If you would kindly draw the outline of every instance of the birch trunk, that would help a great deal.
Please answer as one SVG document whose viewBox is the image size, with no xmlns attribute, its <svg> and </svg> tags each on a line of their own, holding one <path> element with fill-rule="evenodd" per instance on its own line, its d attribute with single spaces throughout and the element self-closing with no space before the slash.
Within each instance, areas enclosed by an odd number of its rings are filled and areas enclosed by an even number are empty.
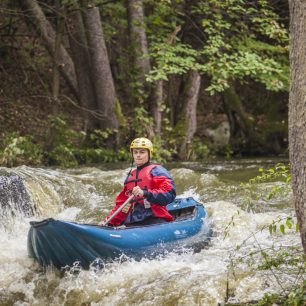
<svg viewBox="0 0 306 306">
<path fill-rule="evenodd" d="M 291 166 L 294 201 L 297 219 L 300 226 L 300 234 L 305 255 L 306 253 L 306 221 L 305 214 L 306 192 L 306 69 L 306 47 L 305 43 L 306 39 L 306 4 L 305 0 L 293 0 L 289 1 L 290 9 L 290 22 L 291 44 L 290 55 L 291 77 L 291 85 L 289 99 L 289 151 Z"/>
</svg>

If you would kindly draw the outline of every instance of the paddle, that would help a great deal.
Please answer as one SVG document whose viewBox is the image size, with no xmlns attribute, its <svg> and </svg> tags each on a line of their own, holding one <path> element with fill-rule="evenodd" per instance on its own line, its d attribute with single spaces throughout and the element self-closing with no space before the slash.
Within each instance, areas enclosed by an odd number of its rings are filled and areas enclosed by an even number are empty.
<svg viewBox="0 0 306 306">
<path fill-rule="evenodd" d="M 134 196 L 135 195 L 131 195 L 115 212 L 104 222 L 99 223 L 99 225 L 103 226 L 107 226 L 110 221 L 128 204 L 129 204 Z"/>
</svg>

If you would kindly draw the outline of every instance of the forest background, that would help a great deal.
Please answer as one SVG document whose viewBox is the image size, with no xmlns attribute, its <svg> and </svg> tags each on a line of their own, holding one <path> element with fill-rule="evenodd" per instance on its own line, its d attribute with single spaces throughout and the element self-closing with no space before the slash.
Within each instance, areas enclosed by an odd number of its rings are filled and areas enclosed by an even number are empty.
<svg viewBox="0 0 306 306">
<path fill-rule="evenodd" d="M 2 0 L 0 10 L 0 79 L 0 117 L 1 121 L 0 162 L 6 166 L 14 166 L 19 164 L 73 166 L 83 164 L 129 160 L 128 144 L 135 137 L 142 136 L 149 137 L 155 145 L 155 158 L 160 161 L 201 159 L 211 157 L 288 155 L 289 40 L 289 11 L 288 2 L 284 0 L 264 1 L 228 0 L 224 1 L 160 0 L 91 1 L 83 0 L 19 0 L 8 1 Z"/>
</svg>

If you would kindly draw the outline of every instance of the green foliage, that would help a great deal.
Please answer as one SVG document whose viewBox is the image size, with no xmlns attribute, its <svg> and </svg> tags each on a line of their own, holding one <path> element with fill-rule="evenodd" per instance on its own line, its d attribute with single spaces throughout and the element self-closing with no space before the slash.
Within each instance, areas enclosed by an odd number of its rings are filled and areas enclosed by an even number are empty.
<svg viewBox="0 0 306 306">
<path fill-rule="evenodd" d="M 238 209 L 235 213 L 235 214 L 232 215 L 231 219 L 227 225 L 225 226 L 223 238 L 224 240 L 227 236 L 228 237 L 230 230 L 230 228 L 235 226 L 235 218 L 239 216 L 240 215 L 240 211 Z"/>
<path fill-rule="evenodd" d="M 37 165 L 42 162 L 42 151 L 40 147 L 33 141 L 33 137 L 29 136 L 20 136 L 19 133 L 11 133 L 6 136 L 2 144 L 3 149 L 0 152 L 0 163 L 8 167 L 11 167 L 24 164 Z"/>
<path fill-rule="evenodd" d="M 210 150 L 206 144 L 202 142 L 199 138 L 194 138 L 193 141 L 192 145 L 193 151 L 193 158 L 194 160 L 203 159 L 207 159 L 210 154 Z"/>
<path fill-rule="evenodd" d="M 128 160 L 130 156 L 128 150 L 123 150 L 115 151 L 107 148 L 107 143 L 110 137 L 116 135 L 118 131 L 113 129 L 99 130 L 94 130 L 94 132 L 88 135 L 83 132 L 76 131 L 70 128 L 65 120 L 60 117 L 51 117 L 49 118 L 55 137 L 53 147 L 48 156 L 52 163 L 66 168 L 71 167 L 75 167 L 81 164 L 88 164 L 104 162 L 114 162 Z M 84 147 L 86 137 L 89 141 L 89 146 Z"/>
<path fill-rule="evenodd" d="M 256 306 L 268 306 L 273 305 L 294 306 L 301 306 L 305 305 L 306 301 L 306 294 L 305 296 L 306 288 L 306 281 L 304 281 L 304 283 L 300 286 L 293 289 L 285 296 L 284 296 L 277 294 L 265 294 L 263 298 L 255 304 L 253 305 Z"/>
<path fill-rule="evenodd" d="M 64 118 L 59 116 L 60 117 L 49 116 L 49 133 L 47 133 L 47 137 L 53 137 L 53 141 L 51 150 L 48 154 L 48 157 L 51 163 L 57 165 L 64 167 L 76 167 L 78 164 L 77 160 L 73 152 L 73 148 L 81 143 L 85 138 L 85 133 L 76 131 L 70 128 Z"/>
<path fill-rule="evenodd" d="M 111 162 L 126 161 L 130 159 L 130 154 L 128 150 L 124 149 L 120 149 L 119 151 L 115 152 L 115 151 L 103 148 L 88 148 L 80 149 L 76 148 L 72 150 L 75 157 L 79 164 L 91 164 L 106 163 Z"/>
<path fill-rule="evenodd" d="M 263 298 L 257 303 L 254 305 L 261 306 L 269 306 L 279 302 L 280 298 L 281 297 L 277 294 L 265 294 Z M 277 303 L 276 305 L 278 305 Z"/>
<path fill-rule="evenodd" d="M 118 120 L 119 126 L 124 128 L 125 126 L 126 128 L 126 119 L 122 111 L 121 105 L 119 101 L 117 99 L 115 106 L 115 113 Z"/>
<path fill-rule="evenodd" d="M 294 224 L 292 217 L 289 217 L 285 218 L 285 220 L 282 218 L 272 222 L 269 226 L 269 231 L 271 235 L 276 234 L 278 229 L 282 234 L 285 234 L 286 230 L 291 230 L 295 225 L 295 231 L 298 232 L 299 230 L 299 228 L 298 223 Z"/>
<path fill-rule="evenodd" d="M 263 298 L 254 305 L 271 305 L 276 302 L 279 305 L 304 305 L 305 299 L 305 280 L 302 279 L 306 272 L 305 259 L 301 246 L 293 246 L 287 247 L 276 246 L 262 248 L 256 238 L 256 233 L 253 234 L 235 248 L 239 250 L 244 247 L 248 250 L 249 240 L 250 239 L 257 244 L 257 248 L 247 252 L 247 254 L 236 256 L 234 252 L 231 255 L 231 262 L 229 266 L 231 271 L 235 271 L 241 263 L 245 268 L 245 264 L 254 271 L 265 271 L 265 275 L 269 272 L 270 277 L 273 277 L 282 290 L 282 294 L 265 294 Z M 282 274 L 287 275 L 289 274 L 292 279 L 296 279 L 292 282 L 292 286 L 286 287 L 286 288 L 282 286 Z M 266 226 L 259 231 L 266 231 L 268 227 Z"/>
<path fill-rule="evenodd" d="M 78 0 L 62 0 L 60 1 L 61 5 L 68 6 L 74 5 L 78 4 Z"/>
<path fill-rule="evenodd" d="M 244 83 L 245 78 L 250 78 L 265 85 L 268 90 L 277 91 L 285 89 L 288 90 L 288 79 L 284 79 L 282 65 L 273 58 L 267 58 L 255 53 L 248 51 L 238 51 L 237 53 L 229 55 L 225 53 L 222 57 L 218 58 L 214 61 L 209 62 L 204 69 L 212 76 L 212 83 L 206 90 L 213 94 L 216 92 L 222 92 L 224 89 L 229 88 L 232 80 L 239 80 Z M 286 84 L 283 84 L 285 80 Z"/>
<path fill-rule="evenodd" d="M 303 261 L 303 255 L 300 254 L 297 249 L 292 248 L 291 250 L 282 250 L 278 252 L 275 252 L 271 257 L 271 253 L 272 252 L 268 251 L 261 250 L 260 255 L 261 255 L 263 260 L 257 265 L 257 269 L 260 270 L 268 270 L 274 268 L 282 268 L 284 264 L 285 265 L 296 266 L 294 267 L 300 266 L 302 261 Z"/>
<path fill-rule="evenodd" d="M 158 79 L 167 80 L 169 75 L 173 74 L 182 75 L 191 69 L 195 69 L 210 77 L 211 82 L 207 89 L 211 94 L 224 91 L 235 80 L 245 83 L 251 79 L 265 85 L 268 90 L 277 91 L 289 89 L 288 32 L 280 22 L 278 15 L 273 11 L 267 1 L 261 1 L 255 4 L 242 0 L 235 0 L 221 1 L 209 0 L 207 1 L 198 1 L 190 7 L 188 12 L 183 11 L 179 1 L 175 2 L 169 1 L 159 1 L 158 10 L 159 18 L 155 17 L 155 22 L 163 28 L 152 38 L 150 54 L 155 64 L 147 78 L 151 82 Z M 193 21 L 194 26 L 203 34 L 198 39 L 197 49 L 181 41 L 177 38 L 169 44 L 169 37 L 178 24 L 183 24 L 183 17 Z M 154 28 L 154 22 L 148 26 Z M 169 14 L 175 14 L 176 18 L 172 15 L 172 20 Z"/>
<path fill-rule="evenodd" d="M 99 163 L 125 161 L 130 160 L 130 153 L 127 147 L 120 148 L 116 151 L 109 149 L 107 143 L 110 137 L 116 135 L 117 130 L 108 129 L 103 131 L 97 130 L 88 135 L 81 131 L 77 131 L 69 127 L 65 119 L 61 117 L 50 116 L 48 122 L 49 129 L 44 137 L 47 139 L 53 138 L 51 148 L 44 152 L 43 148 L 45 143 L 34 144 L 32 136 L 21 136 L 17 133 L 13 133 L 8 135 L 3 142 L 2 146 L 3 148 L 0 152 L 0 163 L 10 167 L 24 164 L 35 165 L 40 164 L 55 165 L 66 168 L 72 168 L 82 164 L 94 164 Z M 152 131 L 153 121 L 142 107 L 136 109 L 136 118 L 131 125 L 136 136 L 134 137 L 149 137 L 152 141 L 154 145 L 154 151 L 153 160 L 164 163 L 171 160 L 176 153 L 175 145 L 179 145 L 175 139 L 166 140 L 161 137 L 151 135 Z M 199 143 L 196 150 L 200 157 L 206 155 L 206 146 Z M 165 126 L 170 124 L 165 120 Z"/>
<path fill-rule="evenodd" d="M 306 284 L 304 277 L 306 271 L 305 256 L 301 246 L 284 246 L 272 244 L 270 248 L 266 246 L 263 248 L 257 240 L 257 233 L 253 233 L 248 237 L 231 253 L 229 269 L 234 272 L 241 263 L 245 268 L 245 264 L 254 271 L 264 271 L 274 278 L 276 282 L 282 290 L 281 294 L 265 294 L 263 298 L 254 305 L 262 306 L 267 305 L 304 305 L 306 300 L 305 292 Z M 278 164 L 274 168 L 264 169 L 259 169 L 260 175 L 250 180 L 248 184 L 243 184 L 241 188 L 246 188 L 249 193 L 249 184 L 253 185 L 268 182 L 273 182 L 281 180 L 289 184 L 291 180 L 291 176 L 289 170 L 289 166 Z M 281 217 L 260 229 L 258 232 L 269 231 L 270 235 L 286 235 L 290 233 L 294 230 L 294 220 L 290 215 L 286 217 Z M 236 215 L 240 215 L 238 210 L 225 229 L 225 238 L 228 234 L 231 226 L 235 226 L 235 221 Z M 289 275 L 293 279 L 292 286 L 287 287 L 283 286 L 283 276 Z M 240 250 L 244 247 L 246 252 L 240 251 L 239 255 L 235 254 L 235 250 Z M 253 246 L 258 246 L 249 251 L 250 240 Z M 273 198 L 280 191 L 272 193 Z M 271 198 L 270 194 L 264 198 Z M 298 231 L 298 227 L 296 225 L 295 230 Z"/>
<path fill-rule="evenodd" d="M 168 75 L 181 75 L 185 74 L 190 70 L 199 70 L 204 69 L 198 62 L 199 52 L 195 50 L 190 46 L 186 44 L 178 43 L 176 45 L 172 46 L 167 45 L 167 43 L 157 43 L 152 46 L 151 51 L 151 56 L 155 61 L 155 65 L 152 69 L 147 77 L 147 81 L 152 82 L 159 80 L 163 80 L 168 81 Z"/>
<path fill-rule="evenodd" d="M 131 124 L 132 133 L 137 137 L 147 137 L 152 141 L 154 148 L 153 156 L 153 160 L 160 162 L 165 162 L 171 160 L 174 152 L 172 146 L 168 146 L 170 142 L 167 142 L 161 137 L 153 135 L 153 118 L 149 116 L 148 112 L 142 107 L 136 107 L 135 110 L 135 116 Z M 167 128 L 169 122 L 168 121 L 164 123 Z"/>
<path fill-rule="evenodd" d="M 306 289 L 306 280 L 304 280 L 303 284 L 299 287 L 296 288 L 289 293 L 286 300 L 285 301 L 284 305 L 287 306 L 301 306 L 306 304 L 306 293 L 305 295 Z"/>
<path fill-rule="evenodd" d="M 283 196 L 288 194 L 292 190 L 290 185 L 291 179 L 291 175 L 289 171 L 289 165 L 285 165 L 281 163 L 279 163 L 273 168 L 266 169 L 262 168 L 259 169 L 260 175 L 257 176 L 249 180 L 248 183 L 241 183 L 240 187 L 242 190 L 245 197 L 245 201 L 242 208 L 248 211 L 253 210 L 255 205 L 259 201 L 268 203 L 272 199 L 278 196 Z M 281 233 L 284 234 L 289 230 L 295 229 L 297 233 L 299 230 L 299 225 L 295 223 L 291 216 L 287 216 L 289 217 L 283 218 L 283 217 L 273 221 L 267 228 L 268 228 L 270 235 Z M 270 182 L 274 182 L 277 181 L 283 181 L 286 183 L 285 185 L 273 184 L 267 189 L 263 193 L 259 192 L 258 188 L 258 184 Z M 235 226 L 235 217 L 240 215 L 239 210 L 237 210 L 236 214 L 232 216 L 231 220 L 225 229 L 225 238 L 228 234 L 231 226 Z"/>
<path fill-rule="evenodd" d="M 95 2 L 98 7 L 99 5 L 101 18 L 103 29 L 103 33 L 105 37 L 105 41 L 112 44 L 116 44 L 116 38 L 120 35 L 125 35 L 124 31 L 128 28 L 128 24 L 126 16 L 127 16 L 126 7 L 122 1 L 114 1 L 96 0 Z"/>
<path fill-rule="evenodd" d="M 172 146 L 168 142 L 164 140 L 160 137 L 159 136 L 155 136 L 152 140 L 154 148 L 153 156 L 153 160 L 157 162 L 164 163 L 168 161 L 172 160 L 173 155 L 175 151 L 174 150 Z"/>
<path fill-rule="evenodd" d="M 184 14 L 183 10 L 184 0 L 176 0 L 172 1 L 164 0 L 145 0 L 144 2 L 149 9 L 150 7 L 150 14 L 146 15 L 147 34 L 148 38 L 151 43 L 161 42 L 165 42 L 169 37 L 169 36 L 178 25 L 184 25 Z"/>
<path fill-rule="evenodd" d="M 81 132 L 75 130 L 70 127 L 67 122 L 65 118 L 61 116 L 49 116 L 48 119 L 48 124 L 50 128 L 49 131 L 49 135 L 54 132 L 55 136 L 54 142 L 54 146 L 57 146 L 63 144 L 70 146 L 78 144 L 82 142 L 85 138 L 85 133 L 81 131 Z"/>
<path fill-rule="evenodd" d="M 250 78 L 263 84 L 270 90 L 288 90 L 288 69 L 284 68 L 289 66 L 288 59 L 284 64 L 282 59 L 283 54 L 288 54 L 288 34 L 285 28 L 279 22 L 277 14 L 274 13 L 266 1 L 260 1 L 256 8 L 249 2 L 240 0 L 222 1 L 218 2 L 211 0 L 210 1 L 200 2 L 198 6 L 194 7 L 193 12 L 202 18 L 202 27 L 208 38 L 203 50 L 203 55 L 209 59 L 206 64 L 206 71 L 212 78 L 211 85 L 206 89 L 212 93 L 217 91 L 221 91 L 229 87 L 229 83 L 234 80 L 246 81 Z M 259 43 L 262 49 L 253 47 Z M 248 38 L 252 39 L 252 46 Z"/>
<path fill-rule="evenodd" d="M 153 68 L 147 76 L 149 83 L 160 79 L 168 81 L 169 75 L 183 75 L 194 68 L 205 76 L 205 83 L 210 82 L 207 89 L 211 94 L 223 91 L 232 83 L 236 81 L 243 83 L 254 80 L 263 84 L 270 90 L 287 90 L 289 70 L 288 59 L 288 34 L 279 17 L 273 10 L 275 5 L 263 0 L 254 2 L 242 0 L 217 1 L 213 0 L 188 2 L 181 0 L 144 0 L 145 18 L 145 28 L 148 39 L 149 54 Z M 110 1 L 98 0 L 94 2 L 99 6 L 107 48 L 113 51 L 109 58 L 116 69 L 115 77 L 117 92 L 125 96 L 124 113 L 138 102 L 141 106 L 136 108 L 135 116 L 127 118 L 117 102 L 115 111 L 121 126 L 121 131 L 96 131 L 90 136 L 70 128 L 63 118 L 50 118 L 50 125 L 55 132 L 55 138 L 50 152 L 44 152 L 48 162 L 64 166 L 74 166 L 85 161 L 114 161 L 124 159 L 120 154 L 113 154 L 107 150 L 107 142 L 109 137 L 120 133 L 120 138 L 131 138 L 135 136 L 146 136 L 152 139 L 157 150 L 155 156 L 158 160 L 167 161 L 177 157 L 186 127 L 184 122 L 179 123 L 176 130 L 172 129 L 169 123 L 163 124 L 162 137 L 153 138 L 153 118 L 149 116 L 145 103 L 150 89 L 137 80 L 137 71 L 131 69 L 130 61 L 135 55 L 134 49 L 126 35 L 128 31 L 127 8 L 125 1 Z M 12 35 L 12 39 L 23 48 L 11 48 L 20 54 L 26 64 L 21 66 L 24 74 L 28 74 L 27 67 L 44 72 L 39 78 L 46 92 L 49 92 L 49 86 L 44 80 L 48 78 L 47 70 L 51 64 L 40 41 L 23 35 Z M 189 152 L 190 159 L 202 159 L 218 151 L 212 147 L 208 147 L 195 138 Z M 2 29 L 17 29 L 19 17 L 9 17 L 3 23 L 14 25 Z M 64 0 L 59 3 L 66 6 L 78 5 L 78 0 Z M 279 194 L 280 187 L 276 185 L 270 194 L 270 198 Z M 52 3 L 48 14 L 47 18 L 53 18 Z M 224 150 L 226 156 L 231 156 L 231 149 Z M 168 116 L 165 106 L 163 106 L 163 116 Z M 1 50 L 8 47 L 5 41 L 1 46 Z M 44 138 L 49 139 L 51 132 Z M 14 63 L 15 56 L 10 59 Z M 23 39 L 22 45 L 18 39 Z M 93 144 L 94 148 L 87 147 Z M 91 144 L 86 143 L 90 139 Z"/>
<path fill-rule="evenodd" d="M 133 121 L 132 119 L 131 128 L 133 132 L 134 132 L 136 137 L 146 137 L 150 138 L 151 133 L 152 135 L 153 127 L 153 119 L 144 108 L 145 107 L 140 106 L 135 108 L 135 113 Z"/>
<path fill-rule="evenodd" d="M 180 138 L 173 134 L 173 130 L 170 126 L 169 120 L 165 117 L 162 124 L 164 132 L 163 136 L 154 135 L 153 130 L 154 125 L 153 123 L 153 119 L 142 106 L 135 108 L 134 118 L 131 123 L 131 127 L 132 133 L 137 137 L 145 137 L 149 138 L 152 142 L 154 147 L 153 160 L 164 163 L 164 162 L 171 161 L 177 153 L 177 148 L 180 143 Z M 164 113 L 168 112 L 168 108 L 164 108 Z"/>
<path fill-rule="evenodd" d="M 117 134 L 118 131 L 115 129 L 111 129 L 107 128 L 106 130 L 94 130 L 93 133 L 90 134 L 88 138 L 89 138 L 94 147 L 103 148 L 107 147 L 107 142 L 110 137 L 112 137 Z"/>
<path fill-rule="evenodd" d="M 260 168 L 259 171 L 259 175 L 251 179 L 246 183 L 241 183 L 240 186 L 244 192 L 245 200 L 243 207 L 247 210 L 252 210 L 256 204 L 259 200 L 267 202 L 274 198 L 278 196 L 284 196 L 292 191 L 290 183 L 291 183 L 291 175 L 289 170 L 289 166 L 279 163 L 273 168 L 266 169 Z M 264 194 L 259 191 L 259 184 L 263 183 L 272 182 L 277 181 L 283 181 L 285 184 L 278 183 L 273 185 L 264 191 Z"/>
<path fill-rule="evenodd" d="M 276 181 L 274 180 L 280 179 L 284 181 L 288 184 L 291 182 L 292 177 L 291 177 L 289 165 L 285 165 L 281 163 L 279 163 L 274 167 L 276 168 L 263 169 L 265 168 L 259 168 L 260 175 L 257 176 L 249 181 L 251 183 L 259 183 L 271 181 Z"/>
<path fill-rule="evenodd" d="M 78 166 L 78 163 L 76 158 L 71 147 L 64 144 L 59 144 L 55 147 L 54 147 L 48 155 L 49 160 L 54 164 L 60 166 L 64 168 L 73 168 Z"/>
<path fill-rule="evenodd" d="M 200 69 L 199 56 L 199 52 L 188 44 L 181 41 L 176 37 L 172 35 L 179 26 L 183 27 L 185 23 L 184 17 L 184 1 L 179 0 L 173 1 L 168 1 L 159 0 L 155 1 L 147 1 L 151 5 L 152 13 L 146 18 L 148 38 L 150 43 L 149 55 L 153 63 L 153 67 L 151 71 L 147 76 L 147 81 L 152 82 L 159 80 L 168 80 L 168 76 L 172 74 L 181 75 L 186 73 L 191 69 Z"/>
</svg>

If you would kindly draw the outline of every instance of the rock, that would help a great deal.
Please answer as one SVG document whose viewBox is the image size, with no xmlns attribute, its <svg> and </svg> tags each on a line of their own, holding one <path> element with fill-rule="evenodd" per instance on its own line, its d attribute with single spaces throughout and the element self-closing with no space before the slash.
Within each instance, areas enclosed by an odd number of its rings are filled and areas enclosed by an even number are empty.
<svg viewBox="0 0 306 306">
<path fill-rule="evenodd" d="M 17 175 L 11 175 L 7 176 L 0 176 L 0 200 L 1 204 L 0 209 L 0 217 L 9 216 L 15 216 L 21 214 L 27 217 L 33 216 L 34 212 L 31 204 L 30 197 L 28 193 L 21 177 Z"/>
<path fill-rule="evenodd" d="M 206 130 L 206 134 L 212 141 L 216 146 L 220 147 L 224 147 L 228 145 L 229 144 L 230 136 L 230 127 L 228 122 L 227 121 L 223 121 L 214 129 L 208 129 Z"/>
</svg>

